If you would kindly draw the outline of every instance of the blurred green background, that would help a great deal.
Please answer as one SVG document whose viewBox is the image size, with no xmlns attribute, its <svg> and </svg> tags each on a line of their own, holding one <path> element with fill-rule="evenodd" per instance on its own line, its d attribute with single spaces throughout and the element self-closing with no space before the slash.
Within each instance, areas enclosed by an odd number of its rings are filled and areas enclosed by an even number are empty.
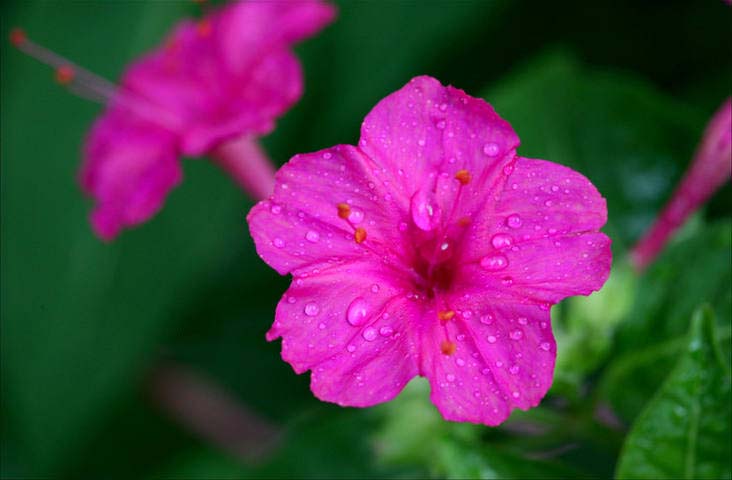
<svg viewBox="0 0 732 480">
<path fill-rule="evenodd" d="M 2 477 L 223 478 L 278 476 L 509 478 L 575 477 L 623 477 L 730 476 L 730 223 L 732 194 L 729 182 L 693 220 L 652 268 L 639 277 L 626 265 L 625 254 L 661 208 L 686 167 L 710 115 L 730 93 L 732 62 L 729 7 L 723 1 L 339 1 L 339 18 L 320 35 L 296 47 L 306 72 L 306 94 L 263 143 L 280 165 L 296 153 L 357 141 L 361 120 L 374 104 L 418 74 L 429 74 L 490 101 L 522 138 L 521 154 L 564 163 L 588 176 L 608 200 L 609 220 L 605 230 L 614 240 L 615 267 L 607 288 L 587 299 L 571 299 L 552 310 L 560 350 L 554 387 L 539 409 L 516 413 L 500 429 L 443 422 L 429 402 L 425 382 L 414 382 L 396 402 L 369 409 L 345 409 L 316 401 L 309 392 L 307 375 L 296 376 L 279 357 L 279 344 L 264 341 L 276 303 L 288 284 L 257 258 L 244 219 L 252 203 L 210 162 L 185 159 L 185 180 L 153 220 L 106 245 L 93 236 L 86 218 L 91 205 L 76 184 L 82 138 L 101 107 L 69 95 L 52 81 L 52 71 L 2 43 L 0 50 L 1 192 L 1 316 L 0 473 Z M 4 1 L 0 7 L 3 39 L 14 26 L 23 26 L 29 36 L 108 78 L 117 78 L 129 61 L 157 44 L 180 17 L 199 14 L 192 1 Z M 248 412 L 259 429 L 233 429 L 227 440 L 251 453 L 237 456 L 203 438 L 161 406 L 156 388 L 170 371 L 192 375 Z"/>
</svg>

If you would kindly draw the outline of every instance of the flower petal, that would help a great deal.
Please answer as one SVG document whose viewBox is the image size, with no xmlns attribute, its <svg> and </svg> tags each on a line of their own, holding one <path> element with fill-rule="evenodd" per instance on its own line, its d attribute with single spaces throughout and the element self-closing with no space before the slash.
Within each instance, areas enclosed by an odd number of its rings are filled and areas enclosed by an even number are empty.
<svg viewBox="0 0 732 480">
<path fill-rule="evenodd" d="M 141 223 L 153 216 L 161 207 L 168 192 L 182 180 L 182 171 L 176 155 L 175 140 L 171 134 L 148 124 L 131 121 L 125 113 L 114 109 L 109 111 L 96 122 L 86 142 L 84 162 L 80 174 L 81 187 L 98 201 L 90 219 L 97 235 L 106 240 L 114 238 L 121 229 Z"/>
<path fill-rule="evenodd" d="M 389 262 L 396 263 L 395 257 L 408 255 L 409 245 L 400 240 L 399 222 L 406 220 L 406 207 L 398 207 L 399 199 L 386 193 L 378 180 L 371 175 L 370 161 L 355 147 L 344 145 L 314 153 L 297 155 L 277 172 L 275 192 L 271 200 L 261 202 L 253 208 L 248 217 L 250 231 L 260 256 L 281 274 L 338 261 L 372 256 L 378 264 L 387 255 L 383 268 L 387 268 Z M 365 240 L 358 242 L 355 238 L 355 232 L 359 227 L 365 232 Z M 339 205 L 345 206 L 348 212 L 339 210 Z"/>
<path fill-rule="evenodd" d="M 533 240 L 486 255 L 481 261 L 461 266 L 455 288 L 461 291 L 477 292 L 487 290 L 494 292 L 494 303 L 513 302 L 539 304 L 554 304 L 569 296 L 576 295 L 588 295 L 600 289 L 609 276 L 612 257 L 609 238 L 602 233 L 587 233 L 578 235 L 561 235 Z M 500 259 L 502 263 L 494 267 L 489 261 L 493 259 Z"/>
<path fill-rule="evenodd" d="M 406 86 L 382 100 L 367 116 L 363 124 L 359 147 L 384 170 L 383 175 L 403 197 L 410 198 L 426 190 L 433 195 L 441 210 L 447 215 L 442 222 L 449 220 L 449 212 L 456 212 L 454 205 L 462 182 L 455 178 L 462 174 L 464 182 L 469 179 L 471 194 L 460 197 L 461 208 L 456 214 L 463 215 L 482 206 L 486 197 L 492 190 L 503 169 L 513 161 L 519 141 L 511 126 L 497 115 L 491 106 L 483 100 L 468 96 L 462 90 L 443 86 L 433 78 L 425 76 L 412 79 Z"/>
<path fill-rule="evenodd" d="M 319 398 L 344 405 L 365 406 L 387 400 L 396 395 L 417 372 L 415 348 L 408 330 L 410 317 L 417 314 L 417 305 L 400 295 L 402 288 L 394 285 L 382 269 L 370 262 L 354 262 L 296 277 L 278 305 L 275 323 L 266 336 L 270 341 L 282 336 L 282 357 L 299 373 L 312 369 L 311 384 L 313 391 Z"/>
<path fill-rule="evenodd" d="M 483 294 L 468 297 L 456 296 L 447 301 L 452 307 L 461 309 L 452 320 L 443 325 L 432 316 L 425 318 L 425 333 L 422 346 L 423 374 L 428 377 L 432 388 L 431 398 L 444 417 L 449 420 L 498 425 L 508 417 L 513 408 L 527 409 L 537 405 L 551 386 L 555 359 L 556 347 L 551 330 L 549 312 L 530 305 L 493 305 L 491 296 Z M 442 352 L 441 344 L 446 338 L 455 343 L 454 353 L 447 355 Z"/>
<path fill-rule="evenodd" d="M 123 76 L 122 84 L 129 104 L 152 104 L 160 108 L 132 108 L 146 118 L 182 136 L 181 150 L 188 155 L 201 155 L 226 139 L 247 134 L 262 135 L 272 130 L 275 118 L 285 112 L 302 94 L 302 73 L 298 60 L 290 50 L 292 43 L 316 32 L 334 17 L 334 7 L 318 1 L 294 2 L 237 2 L 217 11 L 200 22 L 184 21 L 179 24 L 163 46 L 132 65 Z"/>
</svg>

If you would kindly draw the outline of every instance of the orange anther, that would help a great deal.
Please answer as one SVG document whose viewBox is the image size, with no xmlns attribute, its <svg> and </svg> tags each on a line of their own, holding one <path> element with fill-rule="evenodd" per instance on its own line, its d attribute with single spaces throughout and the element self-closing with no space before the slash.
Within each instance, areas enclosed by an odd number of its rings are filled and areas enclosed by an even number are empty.
<svg viewBox="0 0 732 480">
<path fill-rule="evenodd" d="M 349 205 L 345 203 L 339 203 L 337 206 L 338 212 L 338 216 L 342 219 L 346 219 L 350 216 L 351 210 Z"/>
<path fill-rule="evenodd" d="M 471 176 L 468 170 L 462 169 L 457 172 L 456 173 L 455 178 L 463 185 L 465 185 L 469 183 L 471 179 Z"/>
<path fill-rule="evenodd" d="M 469 224 L 470 226 L 471 221 L 470 217 L 465 216 L 467 217 L 462 217 L 457 220 L 457 224 L 462 227 L 467 227 Z"/>
<path fill-rule="evenodd" d="M 25 33 L 22 29 L 18 28 L 13 28 L 10 33 L 10 41 L 14 46 L 18 47 L 25 42 L 27 38 Z"/>
<path fill-rule="evenodd" d="M 212 28 L 211 22 L 207 19 L 203 19 L 197 23 L 197 32 L 199 36 L 205 37 L 211 34 Z"/>
<path fill-rule="evenodd" d="M 454 342 L 448 341 L 447 340 L 442 342 L 440 348 L 442 353 L 449 356 L 454 354 L 456 350 L 456 345 Z"/>
<path fill-rule="evenodd" d="M 72 82 L 75 76 L 75 72 L 72 66 L 68 65 L 62 65 L 57 68 L 55 72 L 55 78 L 58 83 L 62 85 L 66 85 Z"/>
<path fill-rule="evenodd" d="M 366 240 L 367 234 L 367 233 L 365 229 L 361 227 L 359 227 L 355 230 L 354 235 L 355 242 L 360 244 L 361 243 Z"/>
<path fill-rule="evenodd" d="M 450 320 L 455 316 L 455 312 L 451 310 L 445 310 L 447 311 L 442 311 L 438 312 L 438 317 L 441 322 L 445 323 Z"/>
</svg>

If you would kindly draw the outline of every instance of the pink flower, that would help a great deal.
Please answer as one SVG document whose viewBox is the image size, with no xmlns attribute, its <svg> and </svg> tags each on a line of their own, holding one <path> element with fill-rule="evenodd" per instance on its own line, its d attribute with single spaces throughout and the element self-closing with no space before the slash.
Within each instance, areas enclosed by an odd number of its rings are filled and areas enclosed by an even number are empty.
<svg viewBox="0 0 732 480">
<path fill-rule="evenodd" d="M 519 140 L 512 128 L 485 102 L 429 77 L 417 77 L 402 89 L 381 101 L 364 119 L 359 146 L 341 145 L 314 153 L 297 155 L 278 171 L 273 197 L 256 205 L 247 218 L 259 255 L 281 274 L 292 273 L 294 280 L 278 305 L 268 341 L 282 337 L 282 356 L 298 374 L 311 369 L 311 389 L 319 399 L 349 406 L 368 406 L 392 399 L 417 374 L 428 378 L 432 388 L 431 398 L 446 419 L 499 425 L 515 407 L 525 409 L 537 405 L 551 384 L 556 352 L 550 324 L 549 306 L 570 295 L 588 294 L 602 286 L 610 272 L 610 239 L 598 231 L 606 221 L 605 201 L 587 178 L 561 165 L 516 156 Z"/>
<path fill-rule="evenodd" d="M 11 33 L 11 41 L 24 51 L 55 67 L 57 80 L 74 91 L 109 104 L 106 112 L 97 121 L 87 139 L 80 177 L 83 188 L 98 201 L 91 220 L 96 233 L 104 239 L 112 239 L 123 229 L 145 221 L 159 211 L 167 193 L 182 180 L 178 156 L 207 154 L 257 199 L 268 197 L 274 185 L 274 169 L 256 142 L 257 137 L 269 133 L 274 127 L 274 121 L 298 100 L 303 90 L 300 64 L 290 48 L 294 43 L 316 33 L 334 18 L 334 7 L 318 0 L 296 1 L 242 1 L 230 4 L 197 22 L 187 20 L 180 23 L 162 46 L 131 65 L 116 86 L 29 41 L 19 30 Z"/>
<path fill-rule="evenodd" d="M 731 178 L 732 170 L 732 99 L 728 98 L 711 119 L 705 131 L 701 142 L 695 154 L 692 164 L 666 206 L 649 230 L 634 248 L 631 254 L 632 261 L 638 270 L 642 270 L 656 258 L 673 234 L 686 220 L 694 212 L 713 195 L 715 191 Z"/>
</svg>

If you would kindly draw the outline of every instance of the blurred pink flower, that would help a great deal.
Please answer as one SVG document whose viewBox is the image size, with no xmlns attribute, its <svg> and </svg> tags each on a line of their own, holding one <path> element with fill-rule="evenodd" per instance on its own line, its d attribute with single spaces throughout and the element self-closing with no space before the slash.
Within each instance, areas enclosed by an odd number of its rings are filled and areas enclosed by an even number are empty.
<svg viewBox="0 0 732 480">
<path fill-rule="evenodd" d="M 631 254 L 632 261 L 638 270 L 642 270 L 652 262 L 661 251 L 674 233 L 686 220 L 694 212 L 713 195 L 718 188 L 730 179 L 732 172 L 732 99 L 728 98 L 712 117 L 705 131 L 692 163 L 668 203 L 649 230 L 634 248 Z"/>
<path fill-rule="evenodd" d="M 11 33 L 11 41 L 22 50 L 55 67 L 57 80 L 77 93 L 109 104 L 107 110 L 97 121 L 86 140 L 85 157 L 80 174 L 82 187 L 98 201 L 91 218 L 96 234 L 107 240 L 114 238 L 121 229 L 146 221 L 159 210 L 168 192 L 180 182 L 182 175 L 178 156 L 208 154 L 246 190 L 258 200 L 271 194 L 274 182 L 274 168 L 255 140 L 273 129 L 275 118 L 284 113 L 302 94 L 302 74 L 299 62 L 291 50 L 292 44 L 316 33 L 334 19 L 335 11 L 332 6 L 319 0 L 294 1 L 239 1 L 217 10 L 200 21 L 187 20 L 180 22 L 162 46 L 131 65 L 126 71 L 118 87 L 31 42 L 19 30 Z"/>
<path fill-rule="evenodd" d="M 365 118 L 358 147 L 341 145 L 314 153 L 297 155 L 278 171 L 274 196 L 256 205 L 247 217 L 259 256 L 281 274 L 292 273 L 294 280 L 278 305 L 268 341 L 282 336 L 282 356 L 298 374 L 311 369 L 311 389 L 319 399 L 349 406 L 368 406 L 392 399 L 416 374 L 429 378 L 432 400 L 446 419 L 497 425 L 506 419 L 513 408 L 527 409 L 538 404 L 552 382 L 556 351 L 550 323 L 550 306 L 569 295 L 588 294 L 600 288 L 608 277 L 611 262 L 610 239 L 598 231 L 606 221 L 606 202 L 586 177 L 558 164 L 516 156 L 519 140 L 512 128 L 485 102 L 429 77 L 417 77 L 402 89 L 381 101 Z"/>
</svg>

